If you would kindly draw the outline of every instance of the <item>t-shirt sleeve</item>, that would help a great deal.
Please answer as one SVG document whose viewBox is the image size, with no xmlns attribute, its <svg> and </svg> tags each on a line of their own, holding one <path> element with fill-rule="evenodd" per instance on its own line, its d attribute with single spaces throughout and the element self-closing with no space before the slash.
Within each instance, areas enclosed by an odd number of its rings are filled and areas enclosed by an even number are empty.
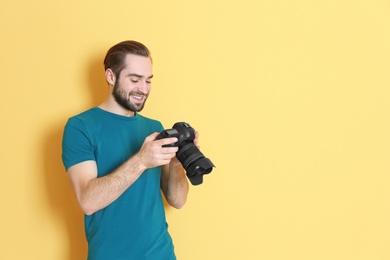
<svg viewBox="0 0 390 260">
<path fill-rule="evenodd" d="M 64 129 L 62 144 L 62 160 L 65 167 L 66 171 L 72 166 L 81 162 L 91 160 L 95 160 L 94 147 L 91 141 L 90 137 L 86 128 L 81 119 L 72 118 L 68 120 L 68 121 Z"/>
<path fill-rule="evenodd" d="M 160 132 L 164 130 L 164 128 L 161 122 L 158 122 L 158 132 Z"/>
</svg>

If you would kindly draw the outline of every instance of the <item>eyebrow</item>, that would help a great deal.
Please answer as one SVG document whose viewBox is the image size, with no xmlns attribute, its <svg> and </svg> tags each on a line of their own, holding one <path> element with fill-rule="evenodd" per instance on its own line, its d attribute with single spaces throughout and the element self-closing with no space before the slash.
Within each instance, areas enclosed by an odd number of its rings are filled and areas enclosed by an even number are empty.
<svg viewBox="0 0 390 260">
<path fill-rule="evenodd" d="M 138 74 L 134 73 L 130 73 L 132 74 L 127 75 L 131 77 L 132 76 L 140 78 L 143 78 L 145 76 Z M 152 75 L 147 78 L 148 79 L 154 78 L 153 77 L 153 75 Z"/>
</svg>

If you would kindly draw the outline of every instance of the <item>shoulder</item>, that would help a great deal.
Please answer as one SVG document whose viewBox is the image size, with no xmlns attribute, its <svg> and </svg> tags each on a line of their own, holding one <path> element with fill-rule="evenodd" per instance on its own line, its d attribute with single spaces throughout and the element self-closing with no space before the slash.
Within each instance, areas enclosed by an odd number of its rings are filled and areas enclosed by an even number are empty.
<svg viewBox="0 0 390 260">
<path fill-rule="evenodd" d="M 68 121 L 89 121 L 93 120 L 92 121 L 97 118 L 99 118 L 99 109 L 95 107 L 94 107 L 80 113 L 69 118 Z"/>
<path fill-rule="evenodd" d="M 140 121 L 152 124 L 157 124 L 162 125 L 161 122 L 155 119 L 150 118 L 137 113 L 138 120 L 140 120 Z"/>
<path fill-rule="evenodd" d="M 97 107 L 94 107 L 80 113 L 69 118 L 67 122 L 66 126 L 80 127 L 85 128 L 95 127 L 102 123 L 102 122 L 106 120 L 103 111 Z"/>
<path fill-rule="evenodd" d="M 142 124 L 146 126 L 150 127 L 154 129 L 154 131 L 161 131 L 163 130 L 163 126 L 161 122 L 155 119 L 154 119 L 137 114 L 137 120 Z"/>
</svg>

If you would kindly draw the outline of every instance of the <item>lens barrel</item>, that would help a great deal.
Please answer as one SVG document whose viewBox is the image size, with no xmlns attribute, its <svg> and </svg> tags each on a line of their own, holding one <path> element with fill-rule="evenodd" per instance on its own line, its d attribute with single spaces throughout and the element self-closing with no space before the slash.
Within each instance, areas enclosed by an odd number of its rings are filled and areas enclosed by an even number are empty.
<svg viewBox="0 0 390 260">
<path fill-rule="evenodd" d="M 203 175 L 211 172 L 214 165 L 209 159 L 204 156 L 200 150 L 196 147 L 194 143 L 190 142 L 180 147 L 176 155 L 178 159 L 182 164 L 186 171 L 188 177 L 193 185 L 200 185 L 203 181 Z"/>
</svg>

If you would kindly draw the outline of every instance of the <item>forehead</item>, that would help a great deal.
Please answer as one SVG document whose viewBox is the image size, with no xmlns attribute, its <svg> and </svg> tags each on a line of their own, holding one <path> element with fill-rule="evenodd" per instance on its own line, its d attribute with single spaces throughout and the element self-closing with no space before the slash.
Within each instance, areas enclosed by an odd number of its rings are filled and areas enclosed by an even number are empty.
<svg viewBox="0 0 390 260">
<path fill-rule="evenodd" d="M 136 73 L 140 75 L 148 76 L 152 75 L 152 63 L 150 58 L 148 57 L 141 56 L 132 54 L 127 54 L 125 60 L 126 67 L 123 69 L 132 73 Z"/>
</svg>

